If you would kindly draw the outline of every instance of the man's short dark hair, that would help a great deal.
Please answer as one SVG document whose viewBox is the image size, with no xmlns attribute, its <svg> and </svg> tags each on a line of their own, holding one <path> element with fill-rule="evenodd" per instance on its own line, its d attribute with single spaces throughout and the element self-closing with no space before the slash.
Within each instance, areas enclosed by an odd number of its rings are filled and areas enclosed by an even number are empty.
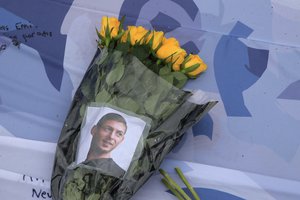
<svg viewBox="0 0 300 200">
<path fill-rule="evenodd" d="M 127 131 L 127 125 L 126 121 L 123 116 L 120 115 L 116 113 L 109 113 L 105 115 L 98 121 L 97 126 L 100 127 L 107 121 L 111 120 L 119 122 L 124 124 L 126 128 Z"/>
</svg>

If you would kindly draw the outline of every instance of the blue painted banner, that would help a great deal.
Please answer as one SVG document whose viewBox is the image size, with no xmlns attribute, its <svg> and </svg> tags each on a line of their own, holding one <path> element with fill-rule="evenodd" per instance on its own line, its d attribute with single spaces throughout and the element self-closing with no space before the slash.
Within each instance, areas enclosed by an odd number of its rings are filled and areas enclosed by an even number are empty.
<svg viewBox="0 0 300 200">
<path fill-rule="evenodd" d="M 215 1 L 201 0 L 113 0 L 105 3 L 97 0 L 54 0 L 48 1 L 26 0 L 0 0 L 0 140 L 6 141 L 8 137 L 39 142 L 56 144 L 73 96 L 88 66 L 96 51 L 96 39 L 95 28 L 99 28 L 102 16 L 114 16 L 118 18 L 126 15 L 126 25 L 142 25 L 150 29 L 166 31 L 166 37 L 176 37 L 187 52 L 199 54 L 208 65 L 208 70 L 197 79 L 189 81 L 185 89 L 203 91 L 206 99 L 219 101 L 215 108 L 188 132 L 168 157 L 178 160 L 217 166 L 291 180 L 300 181 L 300 60 L 300 3 L 292 0 L 234 0 L 230 1 L 220 0 Z M 11 165 L 0 164 L 0 169 L 9 169 L 16 173 L 24 173 L 21 169 Z M 212 190 L 200 188 L 200 192 L 210 197 Z M 19 144 L 12 144 L 11 148 L 19 149 Z"/>
</svg>

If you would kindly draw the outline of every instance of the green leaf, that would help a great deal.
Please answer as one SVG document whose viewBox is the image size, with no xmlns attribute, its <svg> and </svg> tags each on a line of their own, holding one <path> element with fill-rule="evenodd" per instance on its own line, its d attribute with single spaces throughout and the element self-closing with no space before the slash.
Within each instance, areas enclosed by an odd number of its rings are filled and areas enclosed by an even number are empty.
<svg viewBox="0 0 300 200">
<path fill-rule="evenodd" d="M 115 41 L 119 41 L 121 37 L 125 34 L 125 31 L 121 31 L 120 33 L 120 28 L 117 36 L 112 39 Z"/>
<path fill-rule="evenodd" d="M 106 102 L 110 100 L 111 98 L 111 94 L 104 89 L 102 89 L 97 95 L 95 98 L 95 101 L 98 102 Z"/>
<path fill-rule="evenodd" d="M 168 108 L 165 108 L 165 112 L 162 113 L 162 117 L 165 118 L 167 118 L 170 114 L 174 112 L 174 110 L 180 105 L 176 103 L 173 103 L 165 102 L 168 103 Z"/>
<path fill-rule="evenodd" d="M 123 65 L 123 60 L 120 59 L 122 59 L 122 55 L 123 55 L 121 51 L 114 51 L 112 55 L 112 59 L 113 63 L 117 64 L 116 63 L 122 62 Z"/>
<path fill-rule="evenodd" d="M 115 63 L 115 66 L 109 73 L 106 78 L 106 83 L 109 85 L 107 86 L 112 86 L 121 79 L 124 73 L 125 67 L 121 59 L 116 65 Z"/>
<path fill-rule="evenodd" d="M 127 16 L 123 15 L 120 21 L 119 29 L 118 33 L 120 33 L 123 29 L 123 25 L 126 17 Z"/>
<path fill-rule="evenodd" d="M 160 101 L 158 101 L 160 97 L 160 94 L 155 94 L 151 96 L 145 101 L 144 107 L 146 112 L 150 115 L 154 116 L 155 114 L 156 109 L 157 107 L 157 103 Z"/>
<path fill-rule="evenodd" d="M 181 80 L 187 80 L 187 76 L 185 74 L 181 72 L 172 72 L 172 74 L 176 80 L 180 81 Z"/>
<path fill-rule="evenodd" d="M 171 84 L 173 84 L 174 78 L 172 74 L 167 74 L 169 75 L 161 75 L 162 78 Z"/>
<path fill-rule="evenodd" d="M 149 47 L 146 45 L 135 45 L 137 46 L 133 46 L 132 50 L 132 54 L 138 58 L 138 59 L 142 61 L 148 57 L 150 53 Z"/>
<path fill-rule="evenodd" d="M 80 116 L 83 117 L 85 113 L 86 108 L 86 104 L 83 104 L 80 108 Z"/>
<path fill-rule="evenodd" d="M 100 198 L 100 194 L 93 193 L 90 195 L 89 196 L 87 199 L 88 200 L 99 200 Z"/>
<path fill-rule="evenodd" d="M 84 180 L 83 179 L 80 179 L 76 180 L 78 190 L 82 191 L 84 188 L 86 184 Z"/>
<path fill-rule="evenodd" d="M 126 42 L 123 43 L 123 42 L 119 43 L 118 43 L 116 47 L 116 50 L 123 51 L 121 52 L 127 53 L 128 52 L 130 47 L 130 43 Z"/>
<path fill-rule="evenodd" d="M 131 36 L 130 32 L 128 32 L 127 37 L 127 38 L 126 42 L 130 44 L 131 44 Z"/>
<path fill-rule="evenodd" d="M 82 200 L 82 192 L 77 189 L 77 184 L 73 182 L 71 182 L 67 184 L 64 189 L 63 195 L 63 199 L 66 200 Z"/>
<path fill-rule="evenodd" d="M 186 57 L 185 58 L 181 65 L 180 66 L 181 71 L 182 70 L 184 66 L 187 62 L 191 60 L 191 56 L 190 55 Z"/>
<path fill-rule="evenodd" d="M 156 112 L 156 114 L 155 112 L 156 116 L 160 116 L 164 114 L 164 113 L 168 111 L 168 109 L 167 109 L 170 105 L 170 103 L 168 102 L 162 102 L 159 106 L 159 107 Z"/>
<path fill-rule="evenodd" d="M 160 95 L 160 99 L 161 101 L 165 99 L 169 94 L 171 92 L 172 92 L 173 85 L 171 84 L 162 77 L 158 77 L 157 80 L 157 87 L 155 91 L 154 91 L 155 93 Z"/>
<path fill-rule="evenodd" d="M 149 66 L 151 66 L 153 62 L 153 61 L 149 59 L 145 59 L 144 61 L 143 59 L 143 64 L 150 69 Z"/>
<path fill-rule="evenodd" d="M 105 48 L 101 50 L 101 55 L 96 58 L 95 63 L 98 65 L 100 65 L 104 62 L 108 55 L 108 51 L 107 48 Z"/>
<path fill-rule="evenodd" d="M 154 37 L 154 33 L 148 43 L 148 44 L 152 49 Z M 148 31 L 149 35 L 151 32 L 152 31 Z"/>
<path fill-rule="evenodd" d="M 140 106 L 131 98 L 129 97 L 119 97 L 117 100 L 117 105 L 118 103 L 119 107 L 123 108 L 123 109 L 131 111 L 135 113 L 138 111 Z"/>
<path fill-rule="evenodd" d="M 102 41 L 101 42 L 105 41 L 105 38 L 101 35 L 100 34 L 97 28 L 96 29 L 95 27 L 98 38 Z"/>
<path fill-rule="evenodd" d="M 199 67 L 201 65 L 198 63 L 196 64 L 195 64 L 187 68 L 182 69 L 181 71 L 184 73 L 188 73 L 193 71 Z"/>
<path fill-rule="evenodd" d="M 147 99 L 149 95 L 148 95 L 149 93 L 148 88 L 145 88 L 144 85 L 139 82 L 135 82 L 137 83 L 133 85 L 135 86 L 132 88 L 128 94 L 128 96 L 129 96 L 135 100 L 136 102 L 137 100 L 137 98 L 139 102 L 143 102 Z"/>
<path fill-rule="evenodd" d="M 174 84 L 174 86 L 180 89 L 183 88 L 187 81 L 188 80 L 183 80 L 179 81 L 176 81 Z"/>
<path fill-rule="evenodd" d="M 138 112 L 137 110 L 137 114 L 141 115 L 145 115 L 146 113 L 146 112 L 143 106 L 140 106 Z"/>
<path fill-rule="evenodd" d="M 188 77 L 186 75 L 181 72 L 172 72 L 173 75 L 175 79 L 174 84 L 177 88 L 183 88 L 183 87 L 186 83 L 188 79 Z"/>
<path fill-rule="evenodd" d="M 111 38 L 110 34 L 111 32 L 110 31 L 108 17 L 107 19 L 107 27 L 105 29 L 105 38 L 107 39 Z M 107 43 L 107 45 L 108 45 L 108 44 Z"/>
<path fill-rule="evenodd" d="M 123 94 L 127 95 L 132 89 L 136 83 L 136 78 L 138 78 L 133 75 L 135 74 L 126 74 L 123 79 L 122 79 L 114 85 L 115 89 L 119 91 Z"/>
<path fill-rule="evenodd" d="M 101 81 L 102 77 L 99 73 L 99 71 L 97 70 L 95 70 L 95 74 L 97 75 L 95 84 L 94 85 L 94 93 L 92 93 L 96 95 L 98 93 Z"/>
<path fill-rule="evenodd" d="M 159 70 L 159 75 L 161 76 L 165 75 L 169 75 L 171 73 L 171 69 L 167 66 L 165 66 Z"/>
<path fill-rule="evenodd" d="M 115 41 L 110 39 L 109 40 L 108 46 L 107 44 L 108 49 L 113 51 L 113 50 L 115 46 Z"/>
<path fill-rule="evenodd" d="M 115 106 L 119 107 L 118 106 L 118 99 L 115 95 L 113 98 L 108 101 L 109 104 Z"/>
<path fill-rule="evenodd" d="M 155 63 L 152 64 L 147 67 L 153 72 L 157 74 L 159 74 L 160 67 L 158 67 L 160 66 Z"/>
<path fill-rule="evenodd" d="M 81 169 L 82 168 L 76 168 L 76 170 L 74 170 L 74 176 L 73 174 L 74 179 L 82 179 L 83 177 L 83 173 Z"/>
<path fill-rule="evenodd" d="M 80 89 L 83 95 L 88 98 L 90 96 L 91 92 L 91 87 L 89 85 L 90 81 L 86 81 L 82 82 L 82 83 L 80 87 Z"/>
<path fill-rule="evenodd" d="M 145 87 L 148 92 L 151 92 L 155 90 L 157 86 L 157 76 L 153 76 L 153 72 L 152 74 L 151 71 L 148 70 L 146 71 L 145 72 L 140 80 L 142 81 L 142 85 Z"/>
</svg>

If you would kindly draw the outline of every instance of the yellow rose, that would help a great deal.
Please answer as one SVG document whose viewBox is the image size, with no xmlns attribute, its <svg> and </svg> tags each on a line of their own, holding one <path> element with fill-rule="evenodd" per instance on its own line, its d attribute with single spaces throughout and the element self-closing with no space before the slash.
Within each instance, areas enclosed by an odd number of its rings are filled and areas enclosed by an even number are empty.
<svg viewBox="0 0 300 200">
<path fill-rule="evenodd" d="M 184 70 L 186 70 L 186 74 L 190 77 L 194 77 L 196 76 L 207 69 L 207 66 L 201 58 L 197 55 L 190 54 L 188 58 L 188 61 L 184 64 L 183 69 Z M 196 65 L 199 64 L 199 66 Z M 193 68 L 195 69 L 192 69 Z"/>
<path fill-rule="evenodd" d="M 171 62 L 173 63 L 172 67 L 174 71 L 178 71 L 180 70 L 180 66 L 184 60 L 184 59 L 186 55 L 186 51 L 180 47 L 173 44 L 163 44 L 158 50 L 156 53 L 157 57 L 161 59 L 166 59 L 167 62 Z"/>
<path fill-rule="evenodd" d="M 122 37 L 121 40 L 122 42 L 126 42 L 127 40 L 128 35 L 130 32 L 130 41 L 131 45 L 133 45 L 140 41 L 147 33 L 149 31 L 145 29 L 145 28 L 141 26 L 135 27 L 137 26 L 128 26 L 128 29 Z"/>
<path fill-rule="evenodd" d="M 147 42 L 148 44 L 151 39 L 153 36 L 152 47 L 150 47 L 154 50 L 160 45 L 164 37 L 164 33 L 161 31 L 152 31 L 148 37 L 147 36 L 146 44 Z"/>
<path fill-rule="evenodd" d="M 173 60 L 175 60 L 175 64 L 174 62 L 172 67 L 174 71 L 178 71 L 180 70 L 180 66 L 183 62 L 185 58 L 186 54 L 186 51 L 183 50 L 182 52 L 178 53 L 175 54 Z"/>
<path fill-rule="evenodd" d="M 104 37 L 105 39 L 105 35 L 107 27 L 108 27 L 111 35 L 110 34 L 111 38 L 112 38 L 116 37 L 118 34 L 120 23 L 118 19 L 114 17 L 110 17 L 110 18 L 106 16 L 102 17 L 102 23 L 101 21 L 102 27 L 101 25 L 100 35 Z"/>
<path fill-rule="evenodd" d="M 169 38 L 163 38 L 162 43 L 164 45 L 166 44 L 170 45 L 174 45 L 180 47 L 178 40 L 173 37 Z"/>
<path fill-rule="evenodd" d="M 121 38 L 121 42 L 126 42 L 127 41 L 128 33 L 130 31 L 127 30 L 125 31 L 124 32 L 124 33 Z"/>
</svg>

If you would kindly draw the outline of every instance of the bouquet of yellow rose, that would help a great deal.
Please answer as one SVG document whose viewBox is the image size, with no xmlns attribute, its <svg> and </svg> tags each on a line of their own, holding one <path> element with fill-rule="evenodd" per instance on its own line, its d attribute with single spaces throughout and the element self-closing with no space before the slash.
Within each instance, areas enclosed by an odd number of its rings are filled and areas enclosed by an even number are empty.
<svg viewBox="0 0 300 200">
<path fill-rule="evenodd" d="M 100 31 L 96 30 L 99 39 L 97 41 L 98 49 L 75 95 L 59 139 L 57 146 L 51 184 L 53 199 L 88 200 L 129 199 L 159 167 L 167 153 L 179 142 L 185 131 L 200 120 L 217 102 L 213 101 L 194 103 L 190 101 L 193 93 L 181 89 L 189 78 L 195 78 L 208 67 L 198 55 L 187 55 L 186 51 L 180 47 L 179 42 L 174 38 L 165 38 L 163 32 L 151 31 L 139 26 L 128 26 L 126 31 L 123 27 L 124 17 L 120 21 L 115 18 L 103 17 Z M 115 156 L 113 152 L 117 150 L 121 148 Z"/>
<path fill-rule="evenodd" d="M 128 26 L 128 30 L 123 30 L 122 22 L 118 21 L 118 19 L 106 17 L 102 19 L 102 26 L 99 33 L 97 30 L 100 41 L 99 46 L 101 47 L 105 46 L 109 49 L 119 50 L 126 53 L 129 52 L 140 60 L 143 64 L 169 82 L 179 88 L 183 87 L 188 78 L 195 78 L 207 69 L 207 65 L 203 61 L 198 55 L 191 54 L 187 55 L 186 51 L 182 48 L 180 46 L 179 42 L 174 38 L 165 38 L 163 31 L 150 31 L 141 26 Z"/>
</svg>

